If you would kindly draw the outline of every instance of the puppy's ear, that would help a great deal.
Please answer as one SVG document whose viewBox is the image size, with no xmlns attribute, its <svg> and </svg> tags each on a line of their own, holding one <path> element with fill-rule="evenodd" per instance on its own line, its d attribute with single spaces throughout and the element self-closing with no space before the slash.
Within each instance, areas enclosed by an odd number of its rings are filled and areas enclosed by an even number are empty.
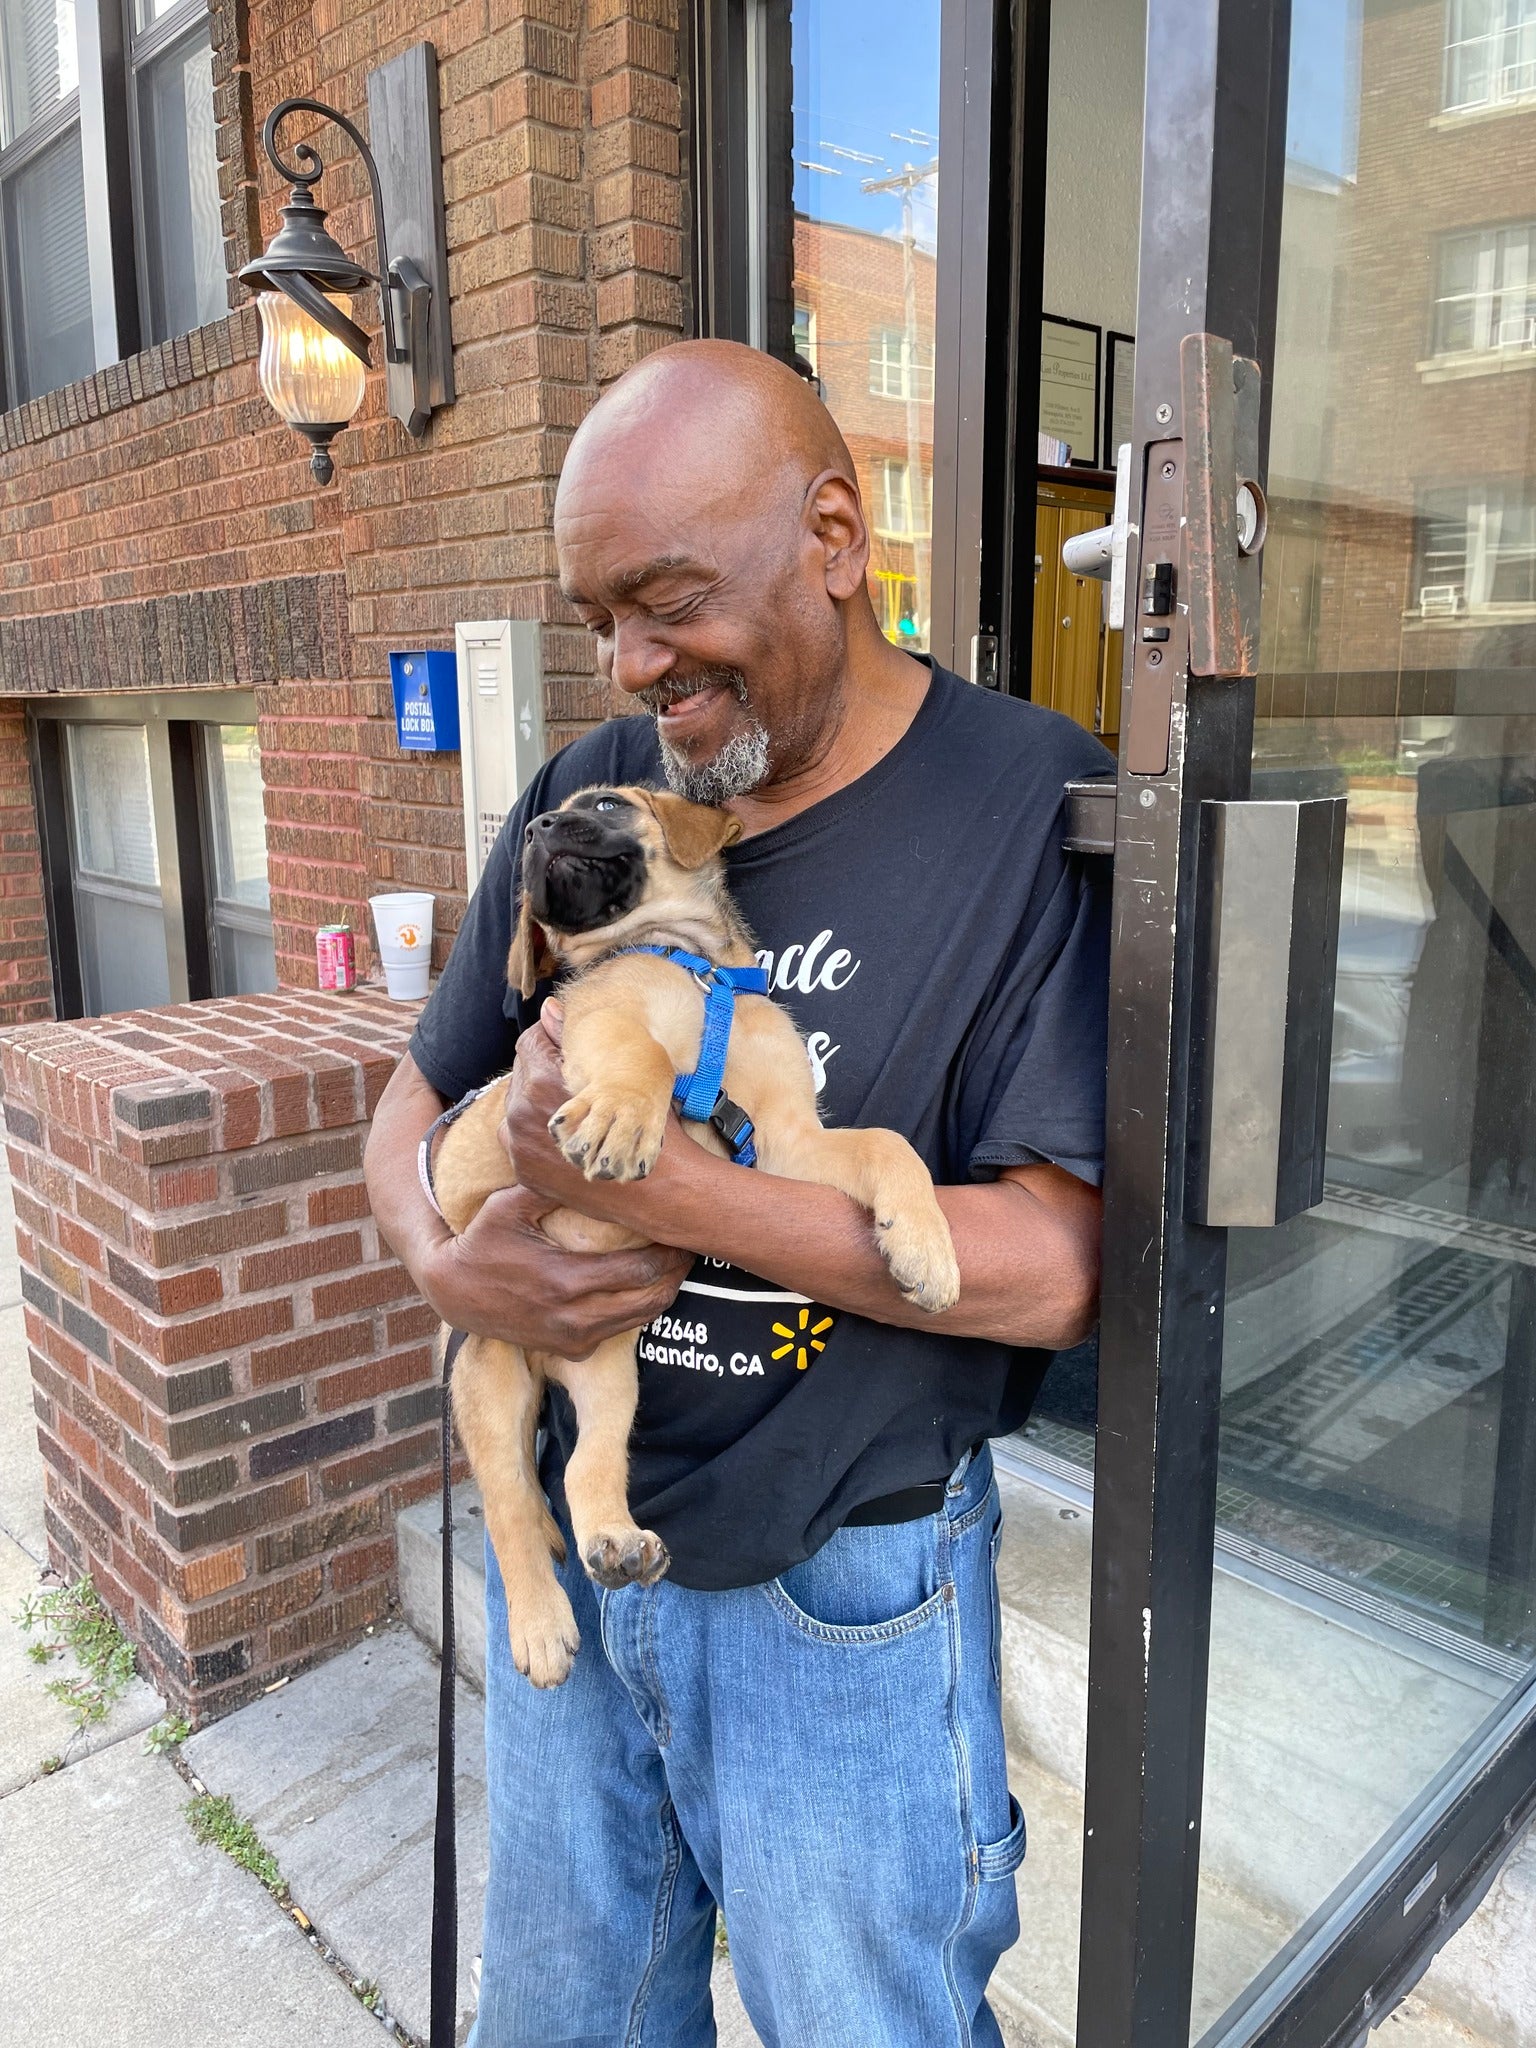
<svg viewBox="0 0 1536 2048">
<path fill-rule="evenodd" d="M 525 1001 L 533 995 L 537 981 L 554 975 L 558 965 L 543 928 L 532 916 L 528 896 L 523 894 L 518 922 L 507 964 L 507 981 Z"/>
<path fill-rule="evenodd" d="M 671 859 L 684 870 L 694 870 L 742 836 L 740 820 L 724 809 L 697 804 L 669 792 L 649 792 L 649 800 L 658 821 Z"/>
</svg>

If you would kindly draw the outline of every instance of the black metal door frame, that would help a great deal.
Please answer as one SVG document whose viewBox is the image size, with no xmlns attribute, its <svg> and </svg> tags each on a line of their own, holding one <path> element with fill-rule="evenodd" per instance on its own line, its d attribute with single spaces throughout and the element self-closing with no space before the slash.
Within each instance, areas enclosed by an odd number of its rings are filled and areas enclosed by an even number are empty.
<svg viewBox="0 0 1536 2048">
<path fill-rule="evenodd" d="M 1104 1269 L 1096 1459 L 1078 2039 L 1083 2048 L 1188 2048 L 1201 1836 L 1227 1233 L 1195 1222 L 1186 1176 L 1204 1037 L 1197 888 L 1201 804 L 1249 794 L 1254 683 L 1190 675 L 1187 652 L 1176 656 L 1167 708 L 1167 771 L 1142 774 L 1124 743 L 1117 787 Z M 1180 345 L 1192 333 L 1218 335 L 1261 365 L 1266 395 L 1273 363 L 1289 56 L 1290 0 L 1149 0 L 1130 548 L 1126 590 L 1139 592 L 1149 446 L 1185 440 Z M 1476 1902 L 1536 1797 L 1536 1679 L 1502 1707 L 1203 2041 L 1200 2048 L 1326 2048 L 1359 2040 Z M 1138 631 L 1127 631 L 1121 734 L 1134 729 Z M 1260 477 L 1267 440 L 1267 401 L 1260 426 Z"/>
</svg>

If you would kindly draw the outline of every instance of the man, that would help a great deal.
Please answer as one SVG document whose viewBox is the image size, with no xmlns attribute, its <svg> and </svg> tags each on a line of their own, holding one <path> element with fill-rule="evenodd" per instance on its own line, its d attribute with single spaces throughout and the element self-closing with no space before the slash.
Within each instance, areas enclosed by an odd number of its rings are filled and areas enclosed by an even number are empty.
<svg viewBox="0 0 1536 2048">
<path fill-rule="evenodd" d="M 1017 1935 L 1014 1875 L 1025 1841 L 1005 1780 L 995 1579 L 1000 1514 L 985 1439 L 1021 1423 L 1050 1353 L 1088 1332 L 1096 1300 L 1106 994 L 1106 905 L 1060 846 L 1062 782 L 1108 765 L 1095 741 L 1055 715 L 972 688 L 882 638 L 867 593 L 868 533 L 847 448 L 821 401 L 789 368 L 734 344 L 692 342 L 654 354 L 606 393 L 571 444 L 554 511 L 562 588 L 594 640 L 598 669 L 652 716 L 616 719 L 549 762 L 508 821 L 408 1055 L 381 1102 L 367 1156 L 375 1213 L 424 1293 L 449 1323 L 577 1358 L 610 1334 L 644 1325 L 630 1500 L 674 1558 L 660 1585 L 599 1594 L 570 1558 L 561 1569 L 583 1639 L 571 1678 L 556 1692 L 535 1692 L 511 1667 L 500 1581 L 489 1549 L 487 1720 L 492 1844 L 477 2048 L 703 2048 L 715 2038 L 707 1980 L 718 1904 L 747 2010 L 768 2048 L 930 2048 L 1001 2040 L 983 1993 L 997 1956 Z M 727 872 L 776 991 L 802 1026 L 828 1121 L 897 1127 L 933 1169 L 962 1270 L 959 1305 L 934 1318 L 902 1300 L 876 1252 L 867 1215 L 837 1192 L 752 1171 L 709 1155 L 675 1125 L 645 1183 L 590 1184 L 566 1165 L 545 1128 L 561 1100 L 557 1005 L 524 1005 L 504 985 L 525 822 L 584 785 L 662 781 L 743 821 Z M 453 1241 L 417 1188 L 415 1149 L 442 1105 L 505 1069 L 517 1049 L 506 1123 L 520 1178 Z M 555 1249 L 537 1225 L 558 1204 L 630 1224 L 651 1248 L 585 1258 Z M 555 1405 L 542 1474 L 558 1516 L 569 1417 Z"/>
</svg>

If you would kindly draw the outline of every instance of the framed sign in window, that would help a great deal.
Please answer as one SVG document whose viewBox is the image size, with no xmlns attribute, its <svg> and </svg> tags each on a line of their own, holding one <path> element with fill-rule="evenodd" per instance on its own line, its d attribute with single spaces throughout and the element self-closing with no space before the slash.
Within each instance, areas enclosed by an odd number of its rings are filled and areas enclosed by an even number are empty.
<svg viewBox="0 0 1536 2048">
<path fill-rule="evenodd" d="M 1041 373 L 1039 431 L 1069 444 L 1073 466 L 1096 467 L 1098 457 L 1100 328 L 1089 323 L 1047 315 L 1042 320 Z"/>
<path fill-rule="evenodd" d="M 1105 468 L 1114 468 L 1119 448 L 1132 437 L 1132 402 L 1135 344 L 1133 336 L 1111 330 L 1105 335 L 1105 353 L 1102 461 Z"/>
</svg>

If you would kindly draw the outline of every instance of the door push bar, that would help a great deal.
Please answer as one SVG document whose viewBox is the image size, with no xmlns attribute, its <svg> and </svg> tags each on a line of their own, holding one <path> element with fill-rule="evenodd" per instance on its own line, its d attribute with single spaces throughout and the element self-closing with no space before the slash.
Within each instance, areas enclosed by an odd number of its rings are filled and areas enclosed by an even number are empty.
<svg viewBox="0 0 1536 2048">
<path fill-rule="evenodd" d="M 1205 801 L 1200 805 L 1192 1108 L 1185 1188 L 1188 1220 L 1212 1226 L 1273 1227 L 1322 1200 L 1346 802 L 1330 799 Z M 1257 674 L 1261 552 L 1268 513 L 1258 480 L 1260 372 L 1220 337 L 1194 333 L 1180 347 L 1182 435 L 1147 444 L 1138 534 L 1130 521 L 1131 446 L 1121 448 L 1112 524 L 1068 541 L 1061 552 L 1069 572 L 1109 580 L 1109 624 L 1133 627 L 1130 692 L 1121 766 L 1126 779 L 1167 774 L 1176 678 L 1185 659 L 1191 678 L 1232 682 Z M 1107 779 L 1066 784 L 1064 846 L 1079 854 L 1113 854 L 1117 790 Z M 1125 566 L 1140 542 L 1140 577 L 1132 620 L 1126 619 Z"/>
</svg>

